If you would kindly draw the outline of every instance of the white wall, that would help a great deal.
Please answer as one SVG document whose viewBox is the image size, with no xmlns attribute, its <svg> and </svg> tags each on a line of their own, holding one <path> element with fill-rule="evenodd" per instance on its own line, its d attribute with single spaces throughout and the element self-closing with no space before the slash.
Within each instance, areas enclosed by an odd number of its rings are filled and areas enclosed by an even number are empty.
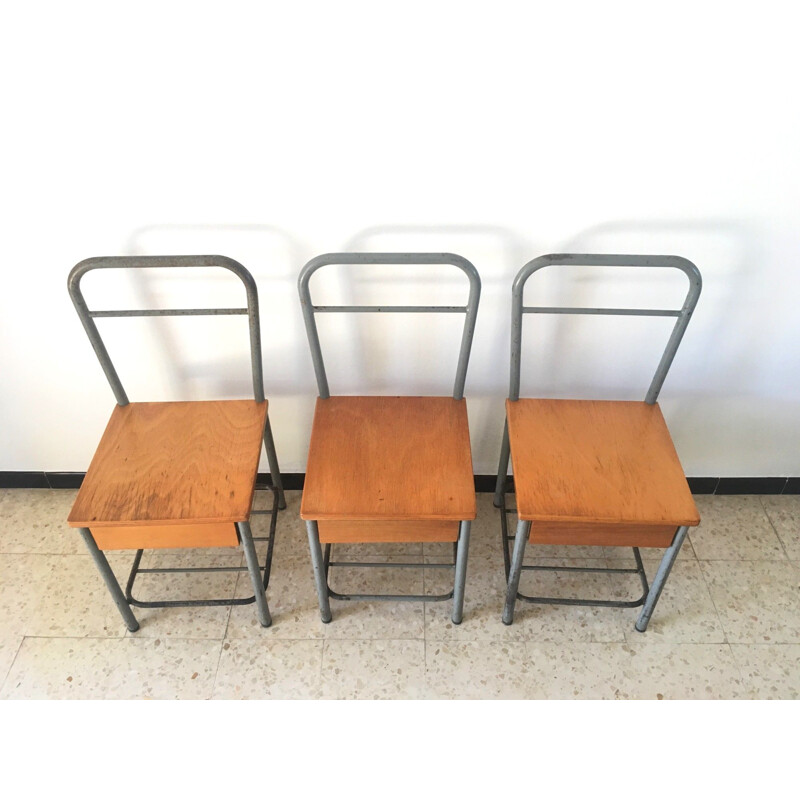
<svg viewBox="0 0 800 800">
<path fill-rule="evenodd" d="M 449 250 L 473 260 L 483 279 L 483 295 L 468 385 L 475 471 L 486 474 L 495 468 L 507 382 L 510 283 L 530 257 L 560 251 L 675 253 L 692 259 L 706 282 L 698 310 L 662 393 L 662 403 L 688 475 L 800 475 L 800 269 L 800 179 L 796 28 L 784 4 L 622 3 L 418 3 L 19 3 L 4 12 L 0 65 L 4 77 L 1 167 L 2 263 L 0 386 L 0 470 L 85 470 L 114 401 L 65 292 L 70 266 L 89 255 L 219 252 L 242 261 L 257 277 L 262 300 L 266 382 L 283 470 L 303 470 L 315 389 L 295 288 L 296 272 L 314 254 L 336 250 Z M 534 395 L 642 397 L 665 336 L 663 321 L 561 319 L 528 323 L 526 389 Z M 246 339 L 238 323 L 186 322 L 201 351 L 193 354 L 171 323 L 105 322 L 132 400 L 231 395 L 247 391 Z M 335 323 L 328 338 L 332 391 L 447 393 L 458 334 L 440 339 L 416 317 L 402 329 L 397 319 Z M 665 302 L 682 294 L 683 277 L 610 286 L 623 302 Z M 540 290 L 573 304 L 600 300 L 602 284 L 584 274 L 570 285 L 561 276 L 544 282 Z M 362 284 L 335 273 L 328 286 L 333 295 L 365 297 Z M 147 280 L 126 287 L 165 302 L 173 284 Z M 430 301 L 446 300 L 459 286 L 437 272 Z M 396 273 L 387 270 L 383 296 L 400 297 Z M 222 297 L 226 278 L 215 278 L 199 292 Z M 86 292 L 98 302 L 106 289 L 91 277 Z"/>
</svg>

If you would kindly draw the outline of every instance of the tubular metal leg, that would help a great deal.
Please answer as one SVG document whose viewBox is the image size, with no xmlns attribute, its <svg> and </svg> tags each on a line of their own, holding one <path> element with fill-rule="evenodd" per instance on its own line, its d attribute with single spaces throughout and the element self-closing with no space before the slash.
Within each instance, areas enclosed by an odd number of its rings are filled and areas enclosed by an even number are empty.
<svg viewBox="0 0 800 800">
<path fill-rule="evenodd" d="M 78 528 L 87 547 L 95 562 L 129 631 L 134 632 L 139 629 L 139 624 L 130 607 L 120 586 L 104 554 L 98 547 L 91 533 L 89 528 Z"/>
<path fill-rule="evenodd" d="M 253 586 L 259 622 L 264 627 L 268 627 L 273 623 L 269 611 L 262 579 L 249 522 L 244 521 L 236 523 L 244 551 L 248 569 Z"/>
<path fill-rule="evenodd" d="M 530 533 L 531 521 L 519 520 L 516 528 L 514 549 L 512 558 L 507 589 L 507 595 L 502 617 L 503 624 L 509 625 L 513 623 L 514 611 L 522 568 L 525 549 Z"/>
<path fill-rule="evenodd" d="M 653 582 L 639 617 L 635 625 L 635 629 L 640 632 L 645 632 L 653 612 L 688 531 L 688 526 L 683 526 L 678 529 L 671 545 L 666 551 L 661 561 L 655 578 Z"/>
<path fill-rule="evenodd" d="M 307 520 L 306 524 L 316 587 L 318 595 L 322 623 L 329 623 L 332 619 L 329 600 L 329 593 L 327 581 L 325 561 L 322 554 L 317 522 L 313 520 Z"/>
<path fill-rule="evenodd" d="M 278 508 L 283 511 L 286 507 L 286 504 L 280 471 L 271 428 L 270 424 L 269 417 L 267 416 L 263 438 L 267 454 L 273 486 L 276 488 L 278 495 Z"/>
<path fill-rule="evenodd" d="M 510 457 L 510 445 L 508 429 L 508 422 L 506 418 L 504 429 L 495 491 L 494 496 L 494 506 L 499 508 L 502 504 L 504 495 Z"/>
<path fill-rule="evenodd" d="M 471 521 L 461 521 L 456 558 L 454 584 L 453 609 L 451 619 L 453 623 L 457 625 L 461 623 L 463 616 L 463 611 L 469 544 L 471 525 Z"/>
</svg>

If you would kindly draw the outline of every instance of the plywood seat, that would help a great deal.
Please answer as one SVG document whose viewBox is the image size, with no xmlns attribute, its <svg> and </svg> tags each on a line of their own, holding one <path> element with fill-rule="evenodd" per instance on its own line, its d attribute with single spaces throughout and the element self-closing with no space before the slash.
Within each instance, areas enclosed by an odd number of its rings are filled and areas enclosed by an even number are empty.
<svg viewBox="0 0 800 800">
<path fill-rule="evenodd" d="M 698 526 L 699 516 L 659 405 L 642 402 L 535 399 L 507 400 L 507 418 L 518 515 L 521 520 L 532 521 L 530 541 L 546 544 L 628 545 L 643 547 L 669 547 L 678 526 Z"/>
<path fill-rule="evenodd" d="M 475 519 L 476 509 L 466 402 L 447 397 L 357 397 L 336 396 L 317 400 L 312 430 L 301 510 L 302 519 L 318 521 L 321 542 L 354 541 L 457 541 L 460 521 Z"/>
<path fill-rule="evenodd" d="M 115 406 L 67 521 L 71 527 L 90 528 L 100 549 L 238 546 L 235 523 L 249 519 L 267 413 L 267 401 L 232 400 L 180 402 L 133 403 Z"/>
</svg>

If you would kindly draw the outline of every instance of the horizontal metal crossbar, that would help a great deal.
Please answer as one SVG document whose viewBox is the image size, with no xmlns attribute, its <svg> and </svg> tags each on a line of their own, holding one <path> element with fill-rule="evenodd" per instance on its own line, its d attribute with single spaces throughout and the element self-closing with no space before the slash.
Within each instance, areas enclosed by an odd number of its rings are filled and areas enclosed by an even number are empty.
<svg viewBox="0 0 800 800">
<path fill-rule="evenodd" d="M 331 567 L 395 568 L 416 568 L 420 569 L 433 568 L 455 568 L 455 562 L 445 563 L 382 562 L 330 561 L 332 544 L 328 542 L 325 546 L 323 559 L 325 582 L 329 596 L 339 600 L 348 601 L 358 600 L 371 601 L 437 602 L 451 600 L 454 595 L 454 589 L 446 594 L 437 595 L 395 594 L 339 593 L 331 588 L 328 581 L 328 574 Z M 454 543 L 454 553 L 457 548 Z"/>
<path fill-rule="evenodd" d="M 248 315 L 248 308 L 219 308 L 197 309 L 154 309 L 110 310 L 88 311 L 90 317 L 98 318 L 119 317 L 139 317 L 208 315 L 212 316 L 227 315 Z"/>
<path fill-rule="evenodd" d="M 328 587 L 329 596 L 339 600 L 348 601 L 360 600 L 371 601 L 397 601 L 420 602 L 435 602 L 446 601 L 453 598 L 454 592 L 452 589 L 448 594 L 438 595 L 418 595 L 364 594 L 341 594 L 333 590 Z"/>
<path fill-rule="evenodd" d="M 522 308 L 522 313 L 559 314 L 596 315 L 643 316 L 672 317 L 680 317 L 682 312 L 678 310 L 652 309 L 618 308 L 565 307 L 548 307 L 526 306 Z"/>
<path fill-rule="evenodd" d="M 160 568 L 139 568 L 137 571 L 138 574 L 151 573 L 181 573 L 204 572 L 233 572 L 248 571 L 246 567 L 239 566 L 235 567 L 232 566 L 228 567 L 204 567 Z"/>
<path fill-rule="evenodd" d="M 456 563 L 424 563 L 402 562 L 394 562 L 390 563 L 382 562 L 364 562 L 330 561 L 328 567 L 380 567 L 403 568 L 453 568 Z"/>
<path fill-rule="evenodd" d="M 634 568 L 610 568 L 588 567 L 565 567 L 561 566 L 557 567 L 542 565 L 523 565 L 521 569 L 528 570 L 553 571 L 586 572 L 601 573 L 638 574 L 638 569 Z"/>
<path fill-rule="evenodd" d="M 361 312 L 383 312 L 406 313 L 467 313 L 468 309 L 466 306 L 369 306 L 344 305 L 340 306 L 312 306 L 314 313 Z"/>
</svg>

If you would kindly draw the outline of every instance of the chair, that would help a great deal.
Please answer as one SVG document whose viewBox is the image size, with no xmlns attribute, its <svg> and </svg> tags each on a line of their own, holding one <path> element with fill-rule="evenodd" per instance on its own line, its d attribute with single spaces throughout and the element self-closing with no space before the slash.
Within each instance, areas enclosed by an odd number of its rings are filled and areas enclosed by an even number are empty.
<svg viewBox="0 0 800 800">
<path fill-rule="evenodd" d="M 306 264 L 299 277 L 299 291 L 319 392 L 314 415 L 300 516 L 306 523 L 322 621 L 331 622 L 330 597 L 342 600 L 439 601 L 453 599 L 452 621 L 459 625 L 462 619 L 471 520 L 477 516 L 464 385 L 480 294 L 480 279 L 473 265 L 462 257 L 450 254 L 370 253 L 338 253 L 319 256 Z M 344 312 L 391 313 L 465 313 L 465 321 L 452 397 L 355 397 L 330 395 L 316 324 L 315 314 Z M 309 282 L 314 273 L 330 264 L 361 265 L 448 264 L 463 270 L 469 281 L 469 297 L 466 306 L 322 306 L 312 304 Z M 342 594 L 331 589 L 327 578 L 332 567 L 425 567 L 418 564 L 387 564 L 331 560 L 331 545 L 348 542 L 453 542 L 455 562 L 441 566 L 455 568 L 453 591 L 439 595 Z"/>
<path fill-rule="evenodd" d="M 285 508 L 283 488 L 264 397 L 257 288 L 251 274 L 239 263 L 223 256 L 148 256 L 91 258 L 78 263 L 70 272 L 67 289 L 117 401 L 68 518 L 69 526 L 78 528 L 130 632 L 140 628 L 130 605 L 148 608 L 256 604 L 260 625 L 269 627 L 271 620 L 265 593 L 269 580 L 278 507 Z M 248 316 L 254 400 L 130 403 L 95 324 L 95 318 L 187 316 L 197 315 L 244 315 Z M 226 268 L 243 282 L 247 299 L 246 308 L 127 310 L 88 310 L 79 283 L 90 270 L 102 269 L 181 268 L 191 267 Z M 138 573 L 249 571 L 254 590 L 253 597 L 237 599 L 138 601 L 131 594 Z M 215 567 L 176 569 L 142 569 L 140 565 L 144 549 L 234 547 L 242 545 L 247 567 Z M 262 580 L 249 521 L 252 509 L 262 439 L 266 447 L 270 467 L 273 501 L 270 518 L 269 541 Z M 103 551 L 130 548 L 137 551 L 124 594 Z"/>
<path fill-rule="evenodd" d="M 560 254 L 542 256 L 526 264 L 515 278 L 512 294 L 512 328 L 510 386 L 494 502 L 500 508 L 507 592 L 502 622 L 512 624 L 517 599 L 535 603 L 620 607 L 643 607 L 634 628 L 644 633 L 689 528 L 699 524 L 699 516 L 657 400 L 658 395 L 698 300 L 702 279 L 695 264 L 676 256 Z M 520 398 L 520 366 L 523 313 L 539 314 L 587 314 L 676 317 L 676 323 L 643 402 Z M 539 270 L 556 265 L 679 269 L 686 274 L 690 287 L 680 310 L 524 306 L 522 297 L 526 281 Z M 638 574 L 642 584 L 643 596 L 632 601 L 570 599 L 522 595 L 518 590 L 522 570 L 560 570 Z M 632 546 L 636 569 L 528 566 L 523 561 L 527 542 L 542 544 Z M 652 586 L 648 586 L 639 547 L 666 547 Z M 509 455 L 512 461 L 516 509 L 506 510 L 505 500 Z M 515 537 L 508 536 L 508 513 L 518 514 Z"/>
</svg>

